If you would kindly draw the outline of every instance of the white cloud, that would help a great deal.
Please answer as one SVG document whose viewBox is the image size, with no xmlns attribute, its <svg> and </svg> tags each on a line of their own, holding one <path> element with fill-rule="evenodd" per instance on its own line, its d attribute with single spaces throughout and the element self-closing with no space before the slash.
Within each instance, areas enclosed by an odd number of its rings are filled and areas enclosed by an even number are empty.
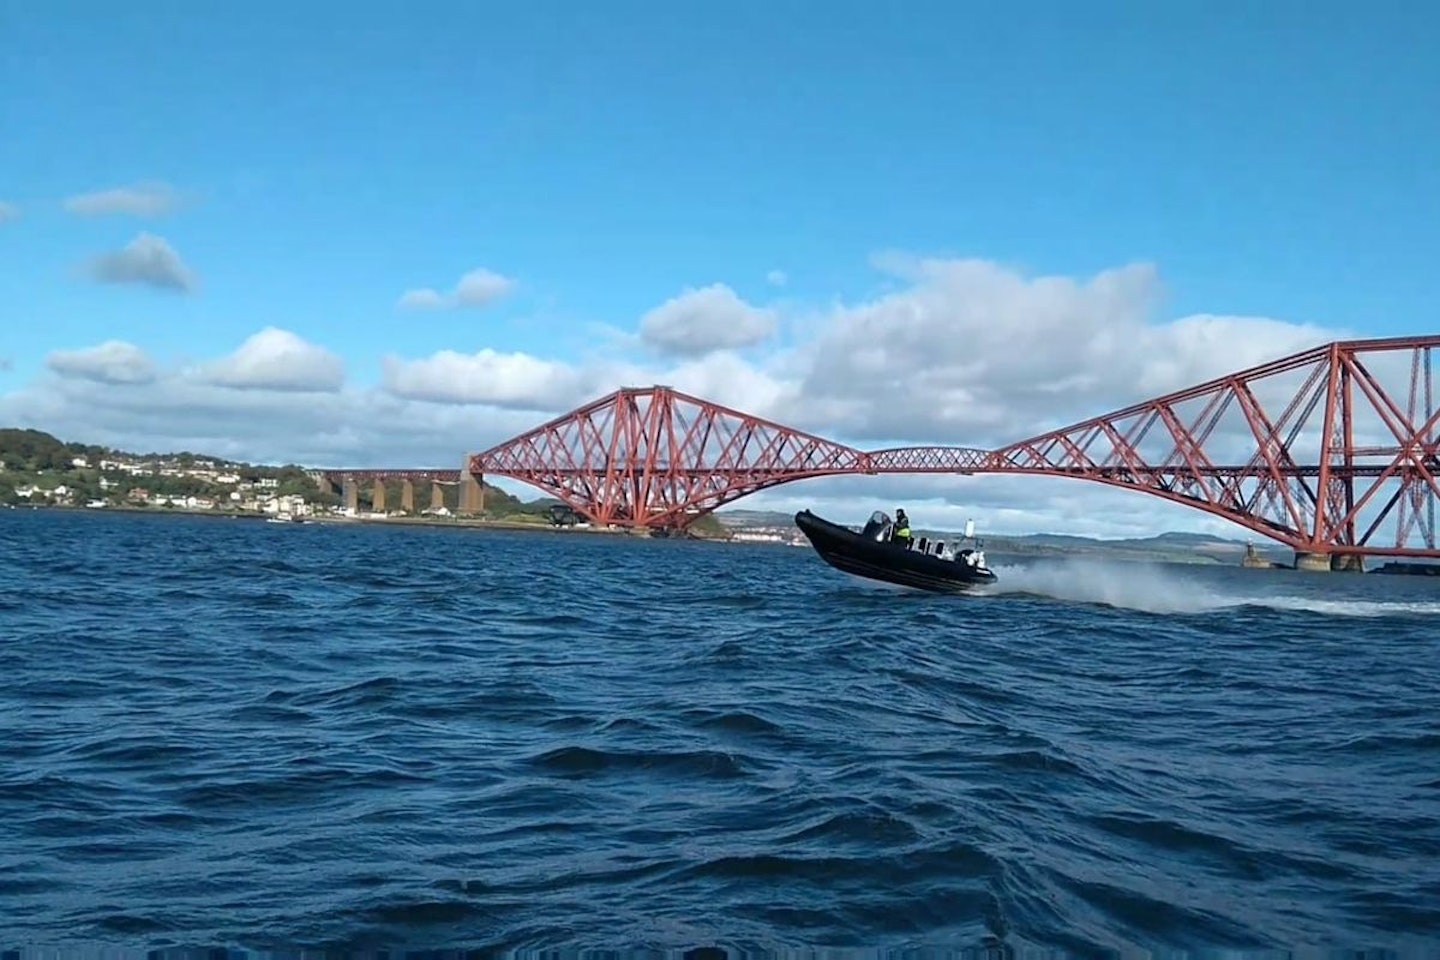
<svg viewBox="0 0 1440 960">
<path fill-rule="evenodd" d="M 732 352 L 718 351 L 664 369 L 633 367 L 624 370 L 624 384 L 637 386 L 662 383 L 695 397 L 755 415 L 763 415 L 796 397 L 797 387 L 768 368 L 750 363 Z"/>
<path fill-rule="evenodd" d="M 432 289 L 418 289 L 409 291 L 402 295 L 399 301 L 399 306 L 406 309 L 439 309 L 447 306 L 447 300 L 445 296 Z"/>
<path fill-rule="evenodd" d="M 292 332 L 274 327 L 268 327 L 250 337 L 230 356 L 203 366 L 196 373 L 199 378 L 214 385 L 243 390 L 267 390 L 289 392 L 334 392 L 340 389 L 345 379 L 344 364 L 340 357 L 329 350 L 307 341 Z"/>
<path fill-rule="evenodd" d="M 1344 335 L 1344 332 L 1256 317 L 1192 315 L 1146 331 L 1141 348 L 1144 354 L 1134 388 L 1143 396 L 1163 394 L 1228 373 L 1250 368 L 1318 345 Z"/>
<path fill-rule="evenodd" d="M 0 224 L 9 221 L 19 219 L 21 215 L 21 209 L 15 204 L 0 200 Z"/>
<path fill-rule="evenodd" d="M 177 192 L 167 183 L 151 181 L 73 196 L 66 199 L 63 204 L 68 211 L 83 216 L 100 216 L 117 214 L 144 217 L 159 217 L 171 212 L 180 205 L 181 199 Z"/>
<path fill-rule="evenodd" d="M 117 340 L 110 340 L 96 346 L 72 351 L 54 351 L 45 359 L 48 368 L 63 377 L 82 379 L 104 384 L 121 385 L 145 384 L 153 381 L 156 375 L 155 366 L 143 350 L 133 344 Z"/>
<path fill-rule="evenodd" d="M 640 321 L 640 334 L 643 341 L 662 353 L 689 357 L 700 356 L 719 349 L 734 349 L 756 345 L 770 338 L 776 331 L 777 319 L 773 311 L 752 307 L 722 283 L 698 289 L 689 289 L 648 312 Z"/>
<path fill-rule="evenodd" d="M 133 283 L 182 292 L 194 291 L 199 281 L 172 247 L 161 237 L 142 232 L 124 248 L 95 258 L 89 263 L 88 271 L 93 280 L 104 283 Z"/>
<path fill-rule="evenodd" d="M 494 272 L 484 269 L 478 269 L 466 273 L 457 284 L 454 293 L 455 302 L 462 306 L 483 306 L 507 294 L 515 286 L 513 281 Z"/>
<path fill-rule="evenodd" d="M 399 298 L 398 306 L 407 309 L 442 309 L 458 307 L 483 307 L 503 297 L 515 288 L 515 280 L 484 268 L 478 268 L 463 275 L 448 295 L 431 288 L 410 289 Z"/>
<path fill-rule="evenodd" d="M 561 362 L 543 360 L 524 353 L 501 353 L 487 348 L 472 355 L 446 350 L 420 360 L 405 360 L 388 355 L 383 362 L 383 380 L 386 390 L 398 398 L 446 403 L 481 404 L 528 410 L 558 411 L 583 401 L 589 385 L 581 372 Z"/>
<path fill-rule="evenodd" d="M 788 276 L 783 270 L 775 269 L 768 272 L 766 276 L 767 282 L 773 286 L 782 287 L 788 283 Z"/>
</svg>

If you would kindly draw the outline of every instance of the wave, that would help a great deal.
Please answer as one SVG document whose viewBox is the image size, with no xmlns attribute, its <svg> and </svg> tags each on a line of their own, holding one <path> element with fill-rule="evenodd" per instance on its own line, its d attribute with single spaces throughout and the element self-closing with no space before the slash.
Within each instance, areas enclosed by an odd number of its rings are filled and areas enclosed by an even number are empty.
<svg viewBox="0 0 1440 960">
<path fill-rule="evenodd" d="M 1427 617 L 1440 614 L 1440 601 L 1376 601 L 1349 599 L 1327 599 L 1293 596 L 1281 596 L 1244 601 L 1249 605 L 1264 606 L 1272 610 L 1302 612 L 1355 617 L 1387 617 L 1404 616 Z"/>
</svg>

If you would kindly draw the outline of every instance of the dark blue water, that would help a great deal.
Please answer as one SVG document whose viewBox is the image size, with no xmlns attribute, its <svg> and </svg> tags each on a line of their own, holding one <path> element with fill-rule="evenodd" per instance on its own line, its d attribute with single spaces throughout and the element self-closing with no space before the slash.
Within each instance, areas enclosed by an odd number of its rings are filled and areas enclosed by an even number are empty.
<svg viewBox="0 0 1440 960">
<path fill-rule="evenodd" d="M 810 550 L 571 536 L 0 510 L 0 949 L 399 947 L 792 950 L 798 948 L 1048 948 L 1064 953 L 1351 948 L 1435 955 L 1440 935 L 1440 580 L 1127 565 L 998 564 L 1005 589 L 985 598 L 945 598 L 867 585 L 823 566 Z"/>
</svg>

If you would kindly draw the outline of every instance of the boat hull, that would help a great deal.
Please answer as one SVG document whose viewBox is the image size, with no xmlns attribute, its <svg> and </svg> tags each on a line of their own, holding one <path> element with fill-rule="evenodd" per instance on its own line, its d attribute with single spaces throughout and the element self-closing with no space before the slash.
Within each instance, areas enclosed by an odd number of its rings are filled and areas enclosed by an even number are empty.
<svg viewBox="0 0 1440 960">
<path fill-rule="evenodd" d="M 865 578 L 933 592 L 950 593 L 965 592 L 997 581 L 995 574 L 983 566 L 972 566 L 961 560 L 947 559 L 892 543 L 871 540 L 845 527 L 828 521 L 806 510 L 796 514 L 795 522 L 822 560 L 838 570 Z"/>
</svg>

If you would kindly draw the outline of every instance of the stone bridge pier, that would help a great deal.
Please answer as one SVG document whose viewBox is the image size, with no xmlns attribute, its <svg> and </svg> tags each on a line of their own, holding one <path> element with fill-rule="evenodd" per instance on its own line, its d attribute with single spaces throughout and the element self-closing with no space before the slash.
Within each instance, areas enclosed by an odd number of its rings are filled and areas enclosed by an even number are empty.
<svg viewBox="0 0 1440 960">
<path fill-rule="evenodd" d="M 470 473 L 467 462 L 462 468 L 460 475 L 460 491 L 458 507 L 458 513 L 465 515 L 476 515 L 484 513 L 484 496 L 483 479 L 477 475 Z"/>
<path fill-rule="evenodd" d="M 1319 552 L 1308 552 L 1296 551 L 1295 556 L 1295 569 L 1299 571 L 1314 572 L 1364 572 L 1363 557 L 1349 554 L 1330 554 Z"/>
</svg>

